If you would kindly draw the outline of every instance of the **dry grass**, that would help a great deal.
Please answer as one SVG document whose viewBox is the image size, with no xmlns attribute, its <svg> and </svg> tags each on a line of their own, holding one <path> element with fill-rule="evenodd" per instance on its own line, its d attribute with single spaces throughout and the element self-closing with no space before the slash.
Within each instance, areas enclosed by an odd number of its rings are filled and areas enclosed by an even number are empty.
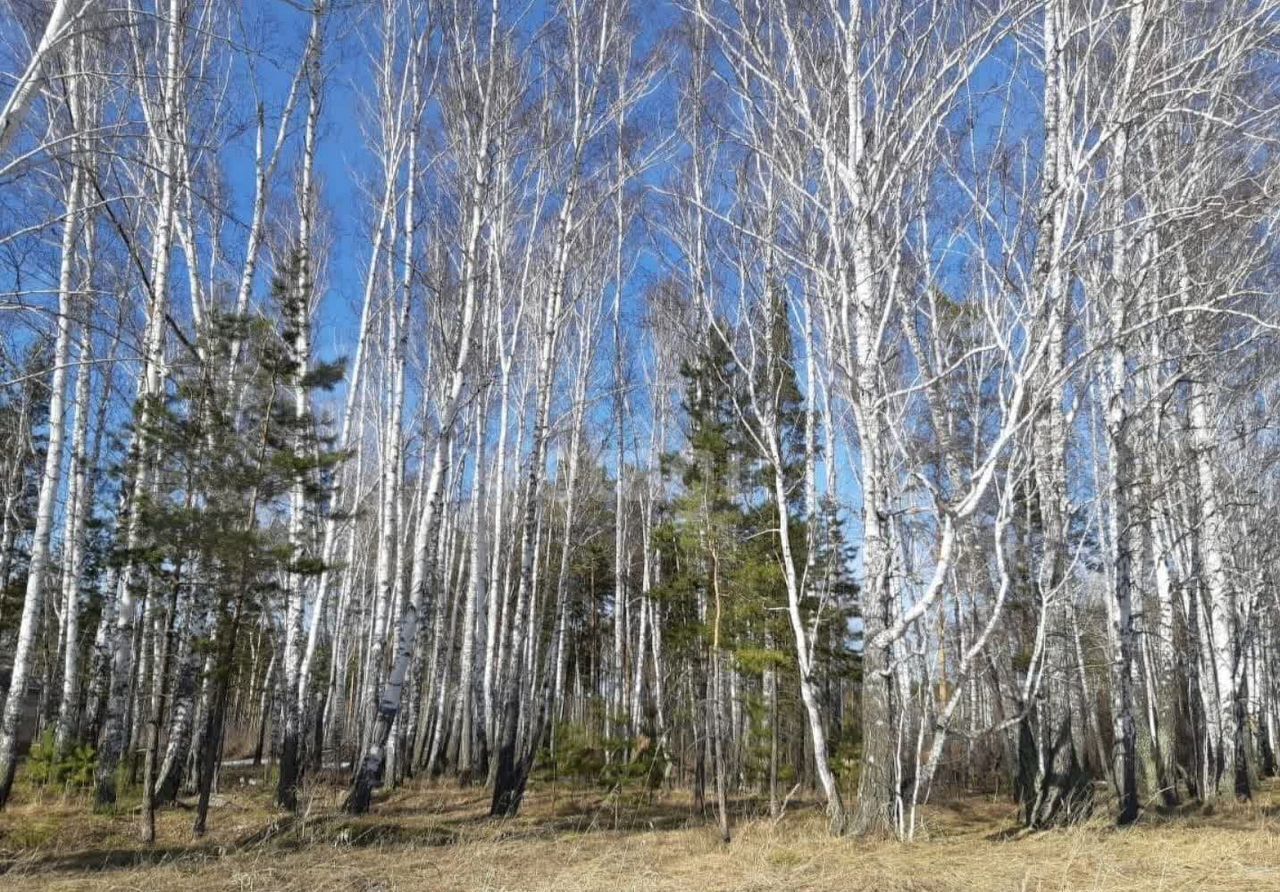
<svg viewBox="0 0 1280 892">
<path fill-rule="evenodd" d="M 555 892 L 643 890 L 997 890 L 1280 889 L 1280 853 L 1273 788 L 1263 791 L 1257 802 L 1211 815 L 1194 810 L 1171 816 L 1147 815 L 1136 827 L 1117 831 L 1101 820 L 1070 831 L 1020 835 L 1009 803 L 974 797 L 926 811 L 928 839 L 912 845 L 830 838 L 814 809 L 795 810 L 778 825 L 742 814 L 727 848 L 679 795 L 657 802 L 623 801 L 590 791 L 542 788 L 531 792 L 521 818 L 503 823 L 486 820 L 483 791 L 461 791 L 451 786 L 420 786 L 399 790 L 377 803 L 374 814 L 357 820 L 337 814 L 338 789 L 318 786 L 306 797 L 307 812 L 295 821 L 270 808 L 270 794 L 261 786 L 237 783 L 217 802 L 209 836 L 195 844 L 190 838 L 191 811 L 171 808 L 160 815 L 157 846 L 149 852 L 136 842 L 136 816 L 127 808 L 114 815 L 86 815 L 85 803 L 53 796 L 18 803 L 0 817 L 0 888 L 44 889 L 197 890 L 545 890 Z"/>
</svg>

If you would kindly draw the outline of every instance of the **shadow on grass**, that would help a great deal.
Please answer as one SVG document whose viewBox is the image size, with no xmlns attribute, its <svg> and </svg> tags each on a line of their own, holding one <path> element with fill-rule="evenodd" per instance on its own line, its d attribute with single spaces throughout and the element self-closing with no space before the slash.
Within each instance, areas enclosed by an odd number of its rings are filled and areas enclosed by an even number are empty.
<svg viewBox="0 0 1280 892">
<path fill-rule="evenodd" d="M 548 840 L 567 835 L 594 834 L 639 835 L 714 826 L 714 810 L 697 808 L 689 792 L 661 793 L 589 789 L 570 785 L 541 785 L 530 790 L 520 816 L 507 819 L 488 818 L 489 792 L 481 787 L 458 788 L 457 784 L 414 782 L 395 790 L 380 792 L 369 815 L 351 816 L 339 811 L 340 788 L 318 784 L 315 800 L 324 804 L 294 817 L 271 809 L 269 789 L 229 789 L 222 806 L 246 819 L 237 835 L 148 848 L 139 843 L 131 846 L 123 835 L 132 831 L 133 814 L 121 813 L 105 824 L 101 815 L 93 818 L 98 839 L 77 851 L 50 851 L 39 843 L 0 854 L 0 878 L 76 872 L 92 873 L 162 865 L 192 865 L 241 854 L 275 855 L 320 846 L 344 848 L 453 846 L 458 844 Z M 923 838 L 949 838 L 1007 844 L 1036 835 L 1018 823 L 1015 806 L 1005 798 L 969 795 L 938 802 L 926 812 Z M 1172 809 L 1151 808 L 1144 813 L 1137 827 L 1208 827 L 1247 830 L 1280 817 L 1280 805 L 1274 805 L 1267 789 L 1267 798 L 1248 806 L 1229 804 L 1213 810 L 1191 802 Z M 736 827 L 754 820 L 768 820 L 767 805 L 750 796 L 730 799 L 732 822 Z M 813 816 L 820 806 L 811 799 L 789 802 L 786 817 Z M 1102 802 L 1088 825 L 1101 829 L 1110 828 L 1108 803 Z M 58 831 L 74 832 L 75 814 L 59 815 Z"/>
<path fill-rule="evenodd" d="M 19 876 L 37 872 L 96 872 L 156 865 L 182 860 L 196 860 L 219 856 L 222 852 L 218 845 L 194 845 L 146 848 L 108 848 L 53 855 L 36 855 L 0 860 L 0 876 L 11 874 Z"/>
<path fill-rule="evenodd" d="M 359 848 L 386 846 L 425 847 L 449 846 L 468 841 L 514 841 L 553 838 L 564 834 L 611 833 L 636 834 L 701 826 L 715 821 L 712 811 L 701 812 L 670 797 L 657 798 L 611 795 L 571 788 L 530 790 L 522 815 L 507 820 L 488 817 L 489 794 L 480 787 L 463 789 L 415 785 L 382 794 L 367 815 L 352 817 L 334 808 L 303 815 L 270 814 L 261 824 L 233 839 L 151 847 L 126 845 L 118 839 L 78 851 L 44 852 L 37 848 L 15 854 L 0 853 L 0 876 L 16 877 L 52 873 L 95 873 L 168 864 L 196 863 L 238 854 L 291 852 L 318 845 Z M 730 810 L 735 823 L 760 817 L 760 806 L 753 799 L 731 799 Z M 225 797 L 227 807 L 241 811 L 245 803 L 230 800 L 249 791 L 236 791 Z M 181 800 L 167 810 L 184 809 L 189 805 Z M 792 804 L 791 811 L 803 810 L 808 804 Z M 266 796 L 264 790 L 249 795 Z"/>
</svg>

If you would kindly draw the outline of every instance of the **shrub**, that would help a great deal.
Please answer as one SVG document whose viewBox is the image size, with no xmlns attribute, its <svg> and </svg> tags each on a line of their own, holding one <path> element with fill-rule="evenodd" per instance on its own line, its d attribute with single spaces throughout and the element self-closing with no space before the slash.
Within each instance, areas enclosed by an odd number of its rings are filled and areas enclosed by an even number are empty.
<svg viewBox="0 0 1280 892">
<path fill-rule="evenodd" d="M 53 784 L 62 784 L 73 787 L 87 787 L 93 785 L 96 766 L 96 750 L 87 744 L 78 745 L 60 759 L 52 730 L 46 730 L 32 746 L 26 764 L 26 777 L 35 786 L 47 786 Z"/>
</svg>

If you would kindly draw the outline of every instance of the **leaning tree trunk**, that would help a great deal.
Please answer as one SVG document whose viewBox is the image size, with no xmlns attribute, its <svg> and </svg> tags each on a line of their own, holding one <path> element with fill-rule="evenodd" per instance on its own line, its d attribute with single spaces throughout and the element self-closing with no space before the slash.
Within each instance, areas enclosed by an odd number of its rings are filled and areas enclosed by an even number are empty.
<svg viewBox="0 0 1280 892">
<path fill-rule="evenodd" d="M 56 499 L 61 483 L 67 372 L 72 334 L 72 302 L 76 252 L 79 237 L 82 182 L 81 166 L 76 165 L 68 188 L 62 238 L 58 305 L 49 409 L 49 433 L 36 510 L 36 523 L 32 538 L 25 595 L 7 698 L 0 719 L 0 809 L 5 805 L 10 794 L 16 768 L 19 725 L 24 709 L 29 676 L 33 668 L 44 605 L 45 588 Z"/>
<path fill-rule="evenodd" d="M 807 718 L 812 757 L 825 799 L 830 831 L 837 836 L 845 831 L 847 820 L 843 799 L 830 764 L 823 716 L 814 684 L 814 640 L 805 627 L 805 619 L 801 611 L 801 582 L 792 547 L 790 529 L 791 523 L 784 463 L 775 429 L 766 429 L 763 435 L 769 448 L 773 481 L 773 494 L 778 520 L 778 541 L 782 558 L 782 569 L 788 597 L 787 611 L 793 636 L 801 696 Z M 811 514 L 810 524 L 817 518 Z"/>
<path fill-rule="evenodd" d="M 0 110 L 0 155 L 4 154 L 21 127 L 32 101 L 39 91 L 44 72 L 59 49 L 59 45 L 70 38 L 74 32 L 74 27 L 95 0 L 54 0 L 42 36 L 25 68 L 19 76 L 4 105 Z"/>
</svg>

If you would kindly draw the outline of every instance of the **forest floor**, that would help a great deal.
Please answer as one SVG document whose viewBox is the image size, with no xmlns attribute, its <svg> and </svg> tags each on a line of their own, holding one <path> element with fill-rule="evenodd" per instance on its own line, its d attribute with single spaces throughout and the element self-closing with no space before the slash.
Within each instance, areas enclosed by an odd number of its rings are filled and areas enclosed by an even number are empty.
<svg viewBox="0 0 1280 892">
<path fill-rule="evenodd" d="M 914 844 L 829 837 L 816 807 L 793 805 L 779 823 L 743 812 L 736 818 L 732 843 L 723 846 L 711 824 L 692 812 L 688 795 L 670 794 L 655 800 L 543 784 L 532 788 L 519 818 L 500 822 L 486 819 L 487 798 L 481 789 L 461 790 L 452 785 L 411 785 L 376 799 L 373 814 L 356 819 L 339 814 L 340 788 L 315 784 L 304 797 L 304 812 L 295 819 L 271 807 L 271 793 L 259 777 L 239 776 L 214 800 L 207 837 L 192 841 L 190 804 L 164 810 L 158 816 L 156 845 L 149 849 L 137 841 L 137 811 L 126 800 L 114 814 L 92 814 L 84 797 L 28 792 L 0 815 L 0 889 L 117 890 L 307 890 L 545 890 L 549 892 L 684 890 L 1123 890 L 1280 889 L 1280 786 L 1265 787 L 1253 803 L 1208 812 L 1198 807 L 1171 814 L 1146 813 L 1135 827 L 1115 830 L 1100 813 L 1089 824 L 1064 831 L 1021 833 L 1008 797 L 974 796 L 926 808 L 922 838 Z"/>
</svg>

